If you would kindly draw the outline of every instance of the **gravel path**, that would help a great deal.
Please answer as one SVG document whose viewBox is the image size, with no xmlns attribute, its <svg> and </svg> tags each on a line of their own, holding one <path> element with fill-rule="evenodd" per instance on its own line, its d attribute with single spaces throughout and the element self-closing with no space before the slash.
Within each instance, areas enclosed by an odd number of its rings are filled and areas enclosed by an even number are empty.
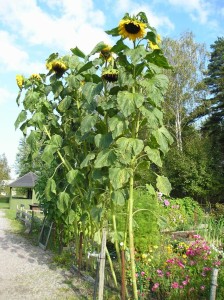
<svg viewBox="0 0 224 300">
<path fill-rule="evenodd" d="M 73 274 L 67 271 L 53 267 L 51 260 L 51 254 L 36 246 L 31 245 L 28 240 L 19 235 L 13 233 L 10 227 L 10 222 L 4 216 L 4 212 L 3 209 L 0 213 L 0 300 L 40 300 L 91 299 L 84 296 L 85 294 L 85 289 L 83 283 L 80 278 L 75 278 Z"/>
</svg>

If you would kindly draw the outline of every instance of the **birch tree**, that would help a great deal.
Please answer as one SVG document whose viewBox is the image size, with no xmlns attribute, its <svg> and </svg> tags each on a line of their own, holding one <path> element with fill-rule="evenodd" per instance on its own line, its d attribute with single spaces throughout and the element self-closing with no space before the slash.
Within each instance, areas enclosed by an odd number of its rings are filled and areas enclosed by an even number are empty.
<svg viewBox="0 0 224 300">
<path fill-rule="evenodd" d="M 164 105 L 166 122 L 176 142 L 177 147 L 179 151 L 183 151 L 183 138 L 182 134 L 184 126 L 186 126 L 189 121 L 189 117 L 194 110 L 200 105 L 205 96 L 206 91 L 205 87 L 202 83 L 203 75 L 206 65 L 208 55 L 204 44 L 196 43 L 192 32 L 185 32 L 177 39 L 165 38 L 162 45 L 164 53 L 173 68 L 172 70 L 167 70 L 166 72 L 169 79 L 169 84 L 165 99 Z"/>
</svg>

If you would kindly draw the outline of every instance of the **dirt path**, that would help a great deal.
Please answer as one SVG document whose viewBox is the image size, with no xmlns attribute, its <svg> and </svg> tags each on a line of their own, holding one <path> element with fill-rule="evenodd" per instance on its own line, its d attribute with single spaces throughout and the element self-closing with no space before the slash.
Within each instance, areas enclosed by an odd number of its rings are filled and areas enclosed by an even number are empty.
<svg viewBox="0 0 224 300">
<path fill-rule="evenodd" d="M 51 257 L 50 253 L 30 244 L 26 239 L 21 236 L 16 234 L 11 230 L 9 221 L 4 216 L 4 210 L 0 211 L 0 300 L 55 300 L 92 299 L 86 296 L 83 283 L 80 278 L 76 278 L 68 271 L 54 268 L 51 262 Z"/>
</svg>

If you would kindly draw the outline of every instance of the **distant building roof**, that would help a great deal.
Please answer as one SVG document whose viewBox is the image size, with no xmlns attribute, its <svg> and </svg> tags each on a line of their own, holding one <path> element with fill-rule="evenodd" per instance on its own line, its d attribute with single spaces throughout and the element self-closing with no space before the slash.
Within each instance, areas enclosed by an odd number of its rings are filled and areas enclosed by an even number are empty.
<svg viewBox="0 0 224 300">
<path fill-rule="evenodd" d="M 35 186 L 35 182 L 37 179 L 37 175 L 32 172 L 30 172 L 12 182 L 7 185 L 10 187 L 18 187 L 33 188 Z"/>
</svg>

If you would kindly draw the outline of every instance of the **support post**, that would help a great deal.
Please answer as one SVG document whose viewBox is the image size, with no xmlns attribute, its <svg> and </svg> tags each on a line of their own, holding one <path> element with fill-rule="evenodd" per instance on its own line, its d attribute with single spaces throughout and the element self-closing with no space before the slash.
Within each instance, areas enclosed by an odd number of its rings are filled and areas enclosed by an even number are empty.
<svg viewBox="0 0 224 300">
<path fill-rule="evenodd" d="M 215 300 L 216 298 L 216 292 L 217 284 L 218 270 L 217 268 L 213 268 L 212 271 L 211 283 L 210 294 L 210 300 Z"/>
<path fill-rule="evenodd" d="M 102 233 L 102 238 L 101 251 L 99 257 L 99 287 L 98 300 L 103 300 L 104 284 L 104 278 L 105 264 L 105 260 L 106 254 L 105 256 L 106 248 L 106 230 L 107 229 L 103 228 Z"/>
</svg>

